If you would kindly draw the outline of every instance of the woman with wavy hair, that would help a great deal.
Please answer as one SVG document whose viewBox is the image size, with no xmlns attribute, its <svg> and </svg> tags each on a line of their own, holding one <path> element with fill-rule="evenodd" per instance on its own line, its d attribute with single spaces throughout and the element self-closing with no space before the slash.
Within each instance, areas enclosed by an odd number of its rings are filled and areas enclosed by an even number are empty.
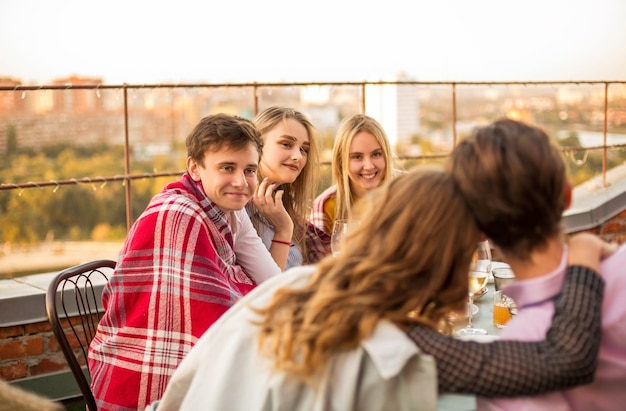
<svg viewBox="0 0 626 411">
<path fill-rule="evenodd" d="M 334 221 L 342 219 L 351 220 L 353 206 L 370 191 L 376 188 L 397 174 L 399 170 L 394 170 L 392 162 L 393 155 L 389 140 L 381 124 L 372 117 L 362 114 L 355 114 L 343 119 L 337 131 L 334 142 L 332 160 L 332 178 L 333 184 L 318 196 L 314 202 L 311 221 L 315 226 L 331 235 Z"/>
<path fill-rule="evenodd" d="M 330 237 L 307 221 L 317 191 L 319 168 L 319 152 L 316 129 L 303 113 L 293 108 L 277 106 L 272 106 L 259 113 L 254 120 L 255 125 L 262 135 L 264 145 L 257 175 L 259 183 L 258 188 L 252 202 L 246 208 L 259 235 L 277 263 L 284 270 L 298 265 L 314 263 L 318 261 L 329 253 Z"/>
<path fill-rule="evenodd" d="M 487 366 L 507 389 L 498 391 L 502 396 L 571 386 L 593 376 L 593 367 L 582 366 L 578 360 L 582 356 L 592 362 L 597 355 L 603 290 L 601 278 L 583 264 L 598 270 L 600 246 L 588 241 L 576 246 L 574 273 L 566 276 L 552 325 L 556 331 L 540 342 L 499 341 L 487 344 L 456 340 L 437 331 L 452 312 L 465 311 L 468 290 L 467 274 L 471 258 L 481 234 L 450 175 L 436 169 L 422 166 L 392 179 L 365 197 L 357 219 L 343 239 L 341 254 L 324 259 L 316 265 L 296 267 L 261 284 L 238 302 L 203 335 L 175 372 L 161 400 L 147 409 L 160 411 L 205 409 L 242 411 L 279 410 L 300 411 L 319 410 L 408 411 L 437 409 L 438 383 L 443 378 L 452 378 L 452 373 L 440 376 L 433 357 L 424 353 L 415 342 L 416 335 L 433 334 L 465 345 L 464 355 L 477 361 L 475 373 Z M 574 321 L 581 327 L 569 327 Z M 456 370 L 457 376 L 468 370 Z"/>
<path fill-rule="evenodd" d="M 466 206 L 456 193 L 451 179 L 439 170 L 425 169 L 405 174 L 384 185 L 365 201 L 358 223 L 346 236 L 340 256 L 326 258 L 317 265 L 295 268 L 260 285 L 256 291 L 227 313 L 222 321 L 206 333 L 197 344 L 198 349 L 187 357 L 159 405 L 159 410 L 196 408 L 242 410 L 282 409 L 290 410 L 334 409 L 343 410 L 359 409 L 430 410 L 437 406 L 437 382 L 435 364 L 431 357 L 422 354 L 405 332 L 413 324 L 419 323 L 437 328 L 450 312 L 464 310 L 467 294 L 467 271 L 479 233 Z M 433 201 L 415 201 L 418 197 Z"/>
</svg>

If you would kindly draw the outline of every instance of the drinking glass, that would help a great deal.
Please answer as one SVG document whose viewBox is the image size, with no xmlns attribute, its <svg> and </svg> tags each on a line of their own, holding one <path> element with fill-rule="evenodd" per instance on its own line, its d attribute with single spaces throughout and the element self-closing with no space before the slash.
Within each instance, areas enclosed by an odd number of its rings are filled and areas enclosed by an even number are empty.
<svg viewBox="0 0 626 411">
<path fill-rule="evenodd" d="M 507 323 L 511 318 L 512 314 L 510 308 L 512 304 L 512 300 L 507 296 L 500 290 L 494 292 L 493 319 L 493 323 L 495 327 L 500 328 L 505 328 Z"/>
<path fill-rule="evenodd" d="M 506 285 L 515 281 L 515 275 L 513 271 L 510 267 L 502 267 L 494 268 L 492 271 L 494 279 L 494 285 L 495 291 L 501 290 Z"/>
<path fill-rule="evenodd" d="M 332 231 L 331 236 L 331 250 L 333 255 L 336 256 L 340 253 L 340 245 L 342 237 L 346 233 L 348 225 L 348 220 L 344 219 L 339 219 L 334 222 Z"/>
<path fill-rule="evenodd" d="M 469 298 L 468 307 L 468 323 L 466 327 L 460 329 L 456 332 L 458 336 L 479 335 L 484 335 L 488 333 L 486 329 L 474 327 L 472 323 L 473 315 L 473 297 L 476 292 L 483 289 L 487 283 L 491 269 L 491 252 L 488 240 L 479 242 L 473 257 L 468 276 L 468 294 Z"/>
<path fill-rule="evenodd" d="M 478 243 L 476 250 L 473 256 L 472 261 L 470 265 L 470 270 L 479 271 L 484 271 L 488 273 L 491 273 L 492 258 L 491 253 L 491 248 L 488 240 L 483 240 Z"/>
</svg>

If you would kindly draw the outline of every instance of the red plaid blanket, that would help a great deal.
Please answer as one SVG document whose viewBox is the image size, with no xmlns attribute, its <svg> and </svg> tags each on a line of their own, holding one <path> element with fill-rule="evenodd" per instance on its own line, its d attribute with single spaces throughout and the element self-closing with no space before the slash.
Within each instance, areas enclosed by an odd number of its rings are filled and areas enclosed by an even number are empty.
<svg viewBox="0 0 626 411">
<path fill-rule="evenodd" d="M 177 182 L 167 185 L 161 193 L 155 196 L 129 232 L 114 273 L 103 293 L 102 299 L 106 312 L 99 325 L 96 336 L 90 346 L 89 365 L 92 376 L 92 389 L 100 410 L 144 409 L 147 404 L 160 398 L 172 373 L 200 336 L 232 305 L 256 285 L 235 262 L 232 234 L 225 214 L 207 198 L 201 186 L 186 174 Z"/>
</svg>

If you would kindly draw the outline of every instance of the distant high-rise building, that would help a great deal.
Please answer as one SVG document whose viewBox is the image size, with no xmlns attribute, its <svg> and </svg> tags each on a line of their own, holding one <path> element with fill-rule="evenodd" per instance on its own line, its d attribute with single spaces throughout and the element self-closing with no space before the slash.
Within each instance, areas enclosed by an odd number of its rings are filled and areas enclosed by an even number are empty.
<svg viewBox="0 0 626 411">
<path fill-rule="evenodd" d="M 366 86 L 365 97 L 365 113 L 379 121 L 385 130 L 391 143 L 393 147 L 398 143 L 408 142 L 415 135 L 419 133 L 420 126 L 419 121 L 419 107 L 418 94 L 415 86 L 411 85 L 394 84 L 390 85 L 370 85 Z M 413 80 L 401 73 L 397 75 L 396 81 L 408 81 Z"/>
</svg>

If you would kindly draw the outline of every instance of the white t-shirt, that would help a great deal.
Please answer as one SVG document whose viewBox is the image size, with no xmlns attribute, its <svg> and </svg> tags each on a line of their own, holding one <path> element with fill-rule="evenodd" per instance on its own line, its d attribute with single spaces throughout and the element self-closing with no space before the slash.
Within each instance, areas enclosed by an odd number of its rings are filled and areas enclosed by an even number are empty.
<svg viewBox="0 0 626 411">
<path fill-rule="evenodd" d="M 281 270 L 274 260 L 266 247 L 257 233 L 245 209 L 232 212 L 235 218 L 233 222 L 231 219 L 231 225 L 234 235 L 234 249 L 236 256 L 236 261 L 244 270 L 249 275 L 259 284 L 276 275 L 280 274 Z"/>
</svg>

